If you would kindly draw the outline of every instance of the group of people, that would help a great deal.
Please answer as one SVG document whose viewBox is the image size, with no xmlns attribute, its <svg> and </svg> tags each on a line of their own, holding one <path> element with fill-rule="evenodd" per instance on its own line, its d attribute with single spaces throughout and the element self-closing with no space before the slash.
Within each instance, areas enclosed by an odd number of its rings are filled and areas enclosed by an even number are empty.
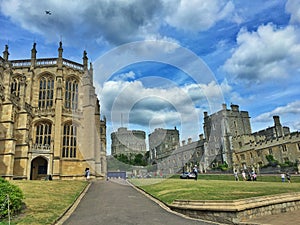
<svg viewBox="0 0 300 225">
<path fill-rule="evenodd" d="M 257 179 L 257 174 L 253 171 L 249 172 L 247 176 L 246 173 L 243 169 L 242 173 L 242 177 L 243 181 L 256 181 Z M 236 170 L 234 170 L 234 173 L 235 181 L 239 181 L 238 171 Z"/>
<path fill-rule="evenodd" d="M 281 176 L 282 183 L 283 182 L 285 182 L 285 177 L 287 179 L 288 183 L 291 183 L 291 177 L 289 173 L 287 171 L 286 173 L 282 173 Z"/>
<path fill-rule="evenodd" d="M 248 178 L 245 171 L 243 170 L 241 174 L 242 174 L 242 177 L 244 181 L 256 181 L 257 179 L 257 174 L 253 171 L 252 171 L 248 173 Z M 290 176 L 289 172 L 285 172 L 287 173 L 281 173 L 281 178 L 282 182 L 286 182 L 285 181 L 286 178 L 288 182 L 291 183 L 291 174 Z M 234 173 L 235 181 L 239 181 L 239 177 L 238 172 L 237 170 L 234 170 Z"/>
</svg>

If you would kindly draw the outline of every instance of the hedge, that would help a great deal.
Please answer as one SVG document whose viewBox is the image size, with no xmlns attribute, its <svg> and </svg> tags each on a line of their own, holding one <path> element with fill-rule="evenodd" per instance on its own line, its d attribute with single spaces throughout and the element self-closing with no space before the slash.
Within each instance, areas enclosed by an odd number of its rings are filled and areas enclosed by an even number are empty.
<svg viewBox="0 0 300 225">
<path fill-rule="evenodd" d="M 8 202 L 9 204 L 10 214 L 12 215 L 17 213 L 21 210 L 23 202 L 21 201 L 25 198 L 21 190 L 18 186 L 12 184 L 0 177 L 0 219 L 8 216 Z"/>
</svg>

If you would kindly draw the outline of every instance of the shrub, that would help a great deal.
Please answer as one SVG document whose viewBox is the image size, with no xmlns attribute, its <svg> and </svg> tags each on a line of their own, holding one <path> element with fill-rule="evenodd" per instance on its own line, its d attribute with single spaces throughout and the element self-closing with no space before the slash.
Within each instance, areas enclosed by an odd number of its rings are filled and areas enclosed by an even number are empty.
<svg viewBox="0 0 300 225">
<path fill-rule="evenodd" d="M 20 188 L 15 185 L 12 184 L 0 177 L 0 218 L 3 218 L 8 216 L 8 200 L 9 198 L 9 202 L 10 214 L 15 214 L 21 210 L 22 206 L 22 200 L 24 197 L 22 192 Z"/>
</svg>

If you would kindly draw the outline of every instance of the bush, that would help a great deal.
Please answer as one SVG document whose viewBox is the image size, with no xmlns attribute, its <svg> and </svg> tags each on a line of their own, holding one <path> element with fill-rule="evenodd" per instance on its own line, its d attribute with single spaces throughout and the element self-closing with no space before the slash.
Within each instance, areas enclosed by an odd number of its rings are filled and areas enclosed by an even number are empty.
<svg viewBox="0 0 300 225">
<path fill-rule="evenodd" d="M 8 195 L 9 197 L 9 201 L 10 215 L 15 214 L 21 210 L 22 206 L 22 200 L 24 197 L 22 192 L 20 188 L 12 184 L 0 177 L 0 219 L 8 216 Z"/>
</svg>

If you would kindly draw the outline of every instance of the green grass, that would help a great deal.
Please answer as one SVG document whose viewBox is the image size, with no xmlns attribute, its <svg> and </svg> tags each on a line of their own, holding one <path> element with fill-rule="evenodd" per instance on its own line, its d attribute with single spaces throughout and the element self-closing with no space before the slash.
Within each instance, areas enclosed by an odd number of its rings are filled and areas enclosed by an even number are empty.
<svg viewBox="0 0 300 225">
<path fill-rule="evenodd" d="M 22 224 L 41 225 L 52 224 L 72 204 L 86 186 L 88 182 L 84 181 L 10 181 L 14 184 L 20 187 L 23 192 L 25 197 L 24 202 L 26 207 L 20 214 L 12 218 L 11 224 L 17 224 L 24 225 Z M 0 221 L 0 225 L 8 224 L 8 221 Z"/>
<path fill-rule="evenodd" d="M 267 176 L 263 177 L 264 182 L 260 181 L 253 182 L 249 181 L 243 181 L 235 182 L 233 176 L 230 176 L 232 180 L 217 180 L 222 177 L 214 175 L 206 176 L 200 176 L 198 181 L 192 180 L 172 179 L 131 179 L 132 183 L 158 199 L 170 205 L 175 199 L 188 200 L 233 200 L 240 199 L 285 193 L 300 192 L 300 182 L 286 183 L 288 182 L 282 183 L 280 179 L 272 176 Z M 228 179 L 230 177 L 228 176 L 222 178 Z M 276 181 L 278 182 L 269 182 L 269 180 Z M 300 181 L 298 177 L 296 181 Z"/>
</svg>

